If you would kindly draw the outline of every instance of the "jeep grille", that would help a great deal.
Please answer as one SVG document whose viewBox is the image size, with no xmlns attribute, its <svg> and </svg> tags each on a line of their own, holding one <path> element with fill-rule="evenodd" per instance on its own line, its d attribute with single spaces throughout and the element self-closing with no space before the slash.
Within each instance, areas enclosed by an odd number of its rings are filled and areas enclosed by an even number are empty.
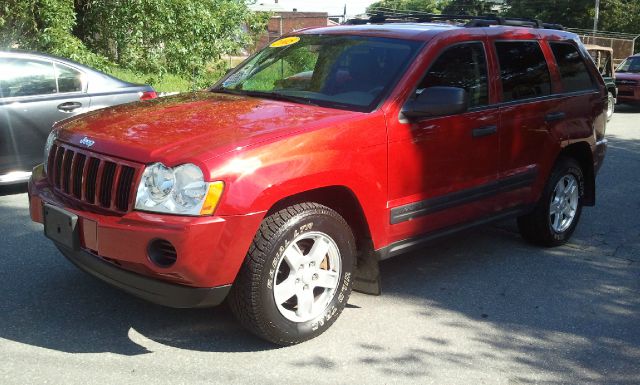
<svg viewBox="0 0 640 385">
<path fill-rule="evenodd" d="M 55 191 L 63 196 L 83 203 L 92 207 L 122 213 L 132 211 L 136 185 L 143 167 L 139 164 L 83 150 L 64 144 L 56 142 L 52 147 L 49 154 L 47 176 Z"/>
</svg>

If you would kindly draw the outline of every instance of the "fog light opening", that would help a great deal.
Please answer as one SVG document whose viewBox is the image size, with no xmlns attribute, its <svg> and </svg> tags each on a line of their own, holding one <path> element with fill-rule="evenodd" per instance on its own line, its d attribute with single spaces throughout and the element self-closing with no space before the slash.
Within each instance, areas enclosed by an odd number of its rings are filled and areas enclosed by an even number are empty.
<svg viewBox="0 0 640 385">
<path fill-rule="evenodd" d="M 151 261 L 155 264 L 160 267 L 166 268 L 171 266 L 176 263 L 177 257 L 177 253 L 175 248 L 169 241 L 161 239 L 155 239 L 149 243 L 148 250 L 148 256 Z"/>
</svg>

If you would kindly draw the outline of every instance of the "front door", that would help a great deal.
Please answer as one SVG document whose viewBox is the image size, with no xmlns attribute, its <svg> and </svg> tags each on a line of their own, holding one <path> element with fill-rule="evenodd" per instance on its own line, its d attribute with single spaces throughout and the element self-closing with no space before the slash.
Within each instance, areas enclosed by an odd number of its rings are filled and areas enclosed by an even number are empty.
<svg viewBox="0 0 640 385">
<path fill-rule="evenodd" d="M 429 68 L 416 89 L 414 96 L 428 87 L 445 86 L 465 88 L 469 97 L 469 108 L 467 112 L 451 116 L 435 117 L 397 124 L 390 124 L 389 135 L 389 200 L 391 231 L 391 242 L 408 238 L 415 235 L 469 220 L 490 213 L 493 209 L 486 199 L 491 196 L 498 169 L 498 109 L 489 105 L 489 94 L 487 64 L 484 43 L 480 41 L 457 43 L 444 49 Z"/>
</svg>

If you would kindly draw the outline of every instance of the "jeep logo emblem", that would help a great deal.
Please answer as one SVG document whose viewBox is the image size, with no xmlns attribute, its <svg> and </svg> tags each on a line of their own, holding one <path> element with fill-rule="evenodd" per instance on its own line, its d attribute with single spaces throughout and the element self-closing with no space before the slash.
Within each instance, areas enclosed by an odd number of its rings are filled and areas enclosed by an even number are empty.
<svg viewBox="0 0 640 385">
<path fill-rule="evenodd" d="M 96 142 L 92 140 L 85 136 L 84 138 L 79 141 L 79 143 L 86 146 L 86 147 L 90 147 L 94 145 L 95 143 Z"/>
</svg>

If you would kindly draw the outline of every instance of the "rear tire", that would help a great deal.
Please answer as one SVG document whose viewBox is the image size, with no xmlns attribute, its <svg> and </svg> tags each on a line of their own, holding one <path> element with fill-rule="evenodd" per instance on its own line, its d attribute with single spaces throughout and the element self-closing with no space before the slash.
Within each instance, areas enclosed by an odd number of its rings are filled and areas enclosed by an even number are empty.
<svg viewBox="0 0 640 385">
<path fill-rule="evenodd" d="M 290 345 L 299 343 L 318 336 L 330 327 L 344 309 L 352 289 L 352 275 L 356 258 L 355 239 L 349 226 L 340 215 L 328 207 L 315 203 L 303 203 L 288 207 L 273 214 L 264 219 L 255 237 L 231 291 L 229 299 L 230 307 L 243 326 L 256 335 L 277 345 Z"/>
<path fill-rule="evenodd" d="M 607 121 L 609 121 L 612 117 L 614 113 L 615 109 L 616 100 L 611 92 L 608 93 L 607 115 Z"/>
<path fill-rule="evenodd" d="M 521 234 L 524 239 L 534 244 L 549 247 L 559 246 L 567 242 L 573 233 L 578 223 L 582 211 L 584 191 L 584 179 L 582 170 L 574 158 L 561 157 L 557 162 L 549 178 L 539 201 L 532 212 L 518 218 L 518 226 Z"/>
</svg>

